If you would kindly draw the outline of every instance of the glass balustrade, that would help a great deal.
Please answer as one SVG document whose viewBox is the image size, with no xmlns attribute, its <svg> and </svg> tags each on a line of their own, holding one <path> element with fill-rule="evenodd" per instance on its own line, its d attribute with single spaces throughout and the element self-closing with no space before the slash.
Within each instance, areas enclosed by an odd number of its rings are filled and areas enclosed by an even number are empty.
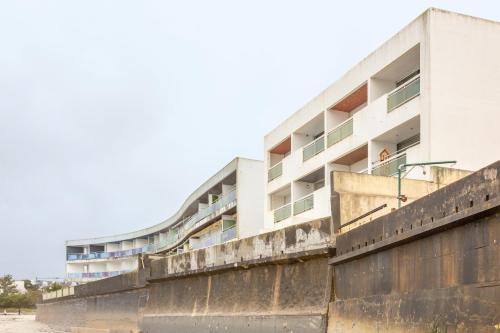
<svg viewBox="0 0 500 333">
<path fill-rule="evenodd" d="M 293 212 L 295 216 L 306 211 L 314 208 L 314 194 L 311 194 L 294 202 Z"/>
<path fill-rule="evenodd" d="M 339 142 L 352 135 L 353 133 L 353 120 L 351 117 L 350 119 L 341 124 L 332 130 L 327 136 L 327 147 L 330 147 L 335 144 Z"/>
<path fill-rule="evenodd" d="M 283 171 L 282 164 L 282 162 L 279 162 L 279 163 L 275 165 L 268 170 L 268 182 L 269 182 L 277 178 L 282 175 Z"/>
<path fill-rule="evenodd" d="M 221 235 L 221 243 L 224 243 L 237 237 L 237 230 L 236 225 L 233 226 L 223 231 Z"/>
<path fill-rule="evenodd" d="M 418 78 L 412 80 L 388 95 L 387 100 L 387 112 L 390 112 L 409 101 L 414 98 L 420 94 L 420 77 L 416 77 Z"/>
<path fill-rule="evenodd" d="M 94 272 L 74 273 L 67 273 L 67 277 L 70 279 L 98 279 L 116 276 L 122 274 L 129 272 L 131 271 L 129 270 L 125 270 L 121 271 L 117 271 L 99 272 Z"/>
<path fill-rule="evenodd" d="M 397 174 L 399 166 L 406 163 L 406 154 L 404 153 L 399 155 L 398 155 L 386 161 L 381 162 L 372 169 L 372 175 L 381 176 L 391 176 Z"/>
<path fill-rule="evenodd" d="M 325 143 L 324 136 L 321 136 L 303 148 L 303 161 L 305 161 L 313 157 L 321 152 L 325 149 Z"/>
<path fill-rule="evenodd" d="M 122 257 L 134 255 L 150 251 L 151 245 L 148 245 L 138 248 L 109 252 L 96 252 L 85 254 L 67 254 L 67 261 L 78 260 L 83 260 L 104 259 Z"/>
<path fill-rule="evenodd" d="M 277 223 L 286 219 L 291 216 L 291 204 L 288 204 L 274 210 L 274 223 Z"/>
</svg>

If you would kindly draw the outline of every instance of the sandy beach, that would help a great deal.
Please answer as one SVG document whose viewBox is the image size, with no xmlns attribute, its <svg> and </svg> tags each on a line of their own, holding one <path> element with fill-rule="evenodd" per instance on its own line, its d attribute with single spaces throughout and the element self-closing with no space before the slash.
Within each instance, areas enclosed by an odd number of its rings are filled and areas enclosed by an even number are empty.
<svg viewBox="0 0 500 333">
<path fill-rule="evenodd" d="M 35 321 L 35 315 L 6 315 L 0 314 L 0 333 L 58 333 L 61 331 L 52 330 L 46 325 L 39 322 Z"/>
</svg>

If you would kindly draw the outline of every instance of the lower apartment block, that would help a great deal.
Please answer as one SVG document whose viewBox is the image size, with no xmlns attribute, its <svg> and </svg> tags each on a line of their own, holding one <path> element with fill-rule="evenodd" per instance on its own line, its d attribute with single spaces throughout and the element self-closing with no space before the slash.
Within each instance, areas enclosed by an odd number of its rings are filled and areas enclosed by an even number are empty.
<svg viewBox="0 0 500 333">
<path fill-rule="evenodd" d="M 180 253 L 255 235 L 263 228 L 263 215 L 262 211 L 263 201 L 263 162 L 241 158 L 236 158 L 194 191 L 186 200 L 178 212 L 164 222 L 139 231 L 114 236 L 66 241 L 66 272 L 68 281 L 84 282 L 117 275 L 137 269 L 138 265 L 138 253 Z"/>
</svg>

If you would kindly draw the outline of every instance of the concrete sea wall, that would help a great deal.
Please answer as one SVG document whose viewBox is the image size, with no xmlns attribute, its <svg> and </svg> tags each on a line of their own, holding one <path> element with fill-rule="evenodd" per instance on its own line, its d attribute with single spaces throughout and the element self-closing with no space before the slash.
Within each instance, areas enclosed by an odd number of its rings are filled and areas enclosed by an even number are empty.
<svg viewBox="0 0 500 333">
<path fill-rule="evenodd" d="M 145 308 L 140 327 L 143 331 L 152 333 L 168 331 L 177 332 L 191 332 L 196 327 L 198 332 L 254 332 L 258 331 L 271 332 L 286 331 L 307 332 L 324 332 L 326 327 L 326 312 L 330 296 L 332 273 L 325 256 L 299 262 L 257 266 L 250 269 L 228 270 L 221 272 L 164 281 L 152 282 L 149 286 L 149 299 Z"/>
<path fill-rule="evenodd" d="M 293 331 L 308 332 L 324 332 L 326 328 L 328 303 L 331 295 L 332 271 L 327 258 L 332 255 L 332 242 L 331 221 L 325 220 L 310 222 L 250 238 L 174 256 L 161 257 L 156 255 L 139 258 L 144 266 L 137 271 L 75 287 L 75 295 L 56 299 L 39 304 L 37 311 L 37 319 L 57 328 L 68 331 L 73 327 L 85 327 L 89 329 L 106 329 L 117 332 L 141 331 L 150 333 L 159 332 L 213 332 L 241 331 L 254 332 L 261 329 L 265 332 Z"/>
<path fill-rule="evenodd" d="M 37 319 L 67 331 L 72 327 L 86 327 L 88 332 L 208 332 L 318 332 L 327 333 L 400 332 L 431 333 L 445 332 L 498 333 L 500 329 L 500 161 L 388 214 L 346 232 L 334 233 L 340 226 L 340 213 L 332 214 L 332 221 L 316 221 L 226 244 L 169 257 L 157 256 L 142 257 L 139 271 L 76 287 L 74 295 L 48 300 L 38 306 Z"/>
<path fill-rule="evenodd" d="M 411 204 L 344 234 L 337 236 L 337 256 L 329 260 L 334 268 L 335 297 L 329 308 L 329 332 L 450 332 L 500 332 L 500 164 L 496 163 Z"/>
</svg>

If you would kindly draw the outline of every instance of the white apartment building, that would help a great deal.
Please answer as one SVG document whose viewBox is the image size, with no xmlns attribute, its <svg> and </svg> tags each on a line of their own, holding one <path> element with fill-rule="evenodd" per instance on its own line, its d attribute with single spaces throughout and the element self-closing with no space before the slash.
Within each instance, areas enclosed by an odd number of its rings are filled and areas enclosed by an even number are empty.
<svg viewBox="0 0 500 333">
<path fill-rule="evenodd" d="M 500 23 L 436 9 L 429 9 L 409 24 L 273 130 L 265 138 L 265 165 L 267 169 L 265 209 L 265 231 L 330 216 L 330 198 L 329 175 L 332 170 L 356 172 L 385 176 L 393 176 L 401 164 L 435 161 L 456 160 L 455 168 L 476 170 L 500 158 Z M 430 175 L 423 166 L 404 170 L 407 178 L 424 179 Z"/>
<path fill-rule="evenodd" d="M 113 236 L 66 241 L 66 274 L 68 280 L 83 282 L 113 276 L 136 269 L 138 265 L 137 253 L 174 253 L 196 249 L 256 235 L 263 227 L 263 204 L 264 185 L 263 177 L 265 173 L 262 161 L 240 158 L 236 158 L 204 183 L 191 194 L 175 214 L 163 222 L 138 231 Z"/>
</svg>

